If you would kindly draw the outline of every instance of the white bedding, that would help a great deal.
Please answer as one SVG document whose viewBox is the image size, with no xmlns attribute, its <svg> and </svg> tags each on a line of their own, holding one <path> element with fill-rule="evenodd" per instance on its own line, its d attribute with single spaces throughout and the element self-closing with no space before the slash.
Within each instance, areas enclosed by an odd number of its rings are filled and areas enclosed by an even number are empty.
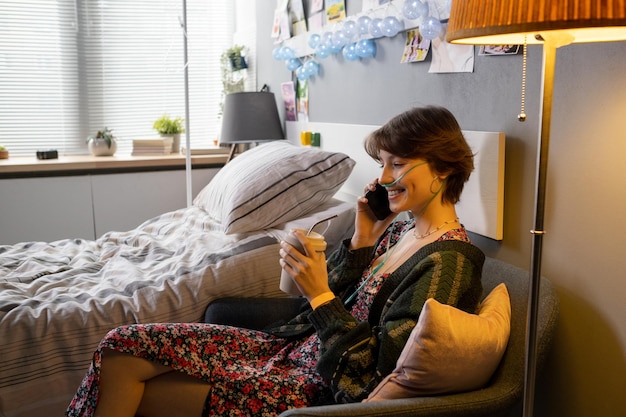
<svg viewBox="0 0 626 417">
<path fill-rule="evenodd" d="M 146 222 L 135 229 L 124 232 L 110 232 L 95 241 L 68 239 L 50 243 L 29 242 L 0 247 L 0 417 L 62 415 L 89 364 L 93 350 L 108 330 L 121 324 L 153 322 L 187 322 L 200 321 L 208 303 L 214 299 L 227 296 L 248 296 L 281 297 L 285 295 L 279 289 L 278 240 L 294 227 L 307 228 L 317 220 L 335 214 L 339 215 L 326 233 L 329 249 L 335 248 L 341 239 L 350 235 L 353 227 L 354 204 L 330 200 L 313 213 L 274 229 L 231 235 L 223 234 L 203 209 L 194 206 L 164 214 Z"/>
</svg>

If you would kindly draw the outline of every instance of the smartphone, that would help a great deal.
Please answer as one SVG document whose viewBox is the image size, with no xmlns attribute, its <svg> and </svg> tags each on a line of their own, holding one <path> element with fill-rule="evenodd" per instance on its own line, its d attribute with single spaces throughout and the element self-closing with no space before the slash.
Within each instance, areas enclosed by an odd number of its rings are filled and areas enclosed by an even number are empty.
<svg viewBox="0 0 626 417">
<path fill-rule="evenodd" d="M 378 220 L 383 220 L 390 216 L 392 213 L 389 207 L 388 194 L 387 190 L 382 186 L 380 184 L 376 184 L 376 189 L 373 191 L 369 191 L 364 195 L 368 200 L 368 205 Z"/>
</svg>

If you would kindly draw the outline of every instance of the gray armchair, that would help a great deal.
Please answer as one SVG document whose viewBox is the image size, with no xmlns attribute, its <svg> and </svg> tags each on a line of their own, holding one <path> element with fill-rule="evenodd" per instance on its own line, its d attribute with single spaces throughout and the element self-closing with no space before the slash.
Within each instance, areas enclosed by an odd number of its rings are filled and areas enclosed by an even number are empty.
<svg viewBox="0 0 626 417">
<path fill-rule="evenodd" d="M 294 409 L 282 413 L 280 417 L 307 416 L 425 416 L 432 417 L 511 416 L 521 412 L 520 402 L 523 394 L 525 362 L 525 348 L 526 314 L 528 302 L 528 272 L 524 270 L 495 259 L 487 258 L 483 273 L 484 295 L 488 294 L 498 283 L 505 282 L 511 298 L 511 332 L 507 349 L 499 366 L 488 385 L 480 390 L 448 395 L 402 399 L 368 403 L 341 404 Z M 229 324 L 241 327 L 260 329 L 278 320 L 288 318 L 296 314 L 303 304 L 301 299 L 288 298 L 280 299 L 264 299 L 227 298 L 214 301 L 208 306 L 204 321 L 212 323 Z M 558 317 L 558 298 L 549 280 L 544 278 L 541 283 L 537 338 L 538 342 L 537 356 L 538 370 L 542 369 L 549 351 Z"/>
</svg>

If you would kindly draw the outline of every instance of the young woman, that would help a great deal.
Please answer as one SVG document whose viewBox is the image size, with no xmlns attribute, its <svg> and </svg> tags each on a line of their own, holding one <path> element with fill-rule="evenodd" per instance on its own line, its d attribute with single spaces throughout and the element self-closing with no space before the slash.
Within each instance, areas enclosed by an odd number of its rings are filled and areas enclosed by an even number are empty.
<svg viewBox="0 0 626 417">
<path fill-rule="evenodd" d="M 100 343 L 90 368 L 67 411 L 67 416 L 81 416 L 276 415 L 289 408 L 333 402 L 362 401 L 393 368 L 426 300 L 430 297 L 472 313 L 478 304 L 482 288 L 480 280 L 484 254 L 471 243 L 454 207 L 473 168 L 473 156 L 453 115 L 444 108 L 432 106 L 412 109 L 397 116 L 366 138 L 365 147 L 369 155 L 381 163 L 381 174 L 364 191 L 374 190 L 377 182 L 387 189 L 391 215 L 381 221 L 376 218 L 364 196 L 358 199 L 354 235 L 327 259 L 311 249 L 303 235 L 297 234 L 307 253 L 303 255 L 285 242 L 281 242 L 281 265 L 293 278 L 309 302 L 309 308 L 285 325 L 263 332 L 209 324 L 137 324 L 113 329 Z M 410 220 L 396 221 L 395 216 L 403 211 L 411 213 Z"/>
</svg>

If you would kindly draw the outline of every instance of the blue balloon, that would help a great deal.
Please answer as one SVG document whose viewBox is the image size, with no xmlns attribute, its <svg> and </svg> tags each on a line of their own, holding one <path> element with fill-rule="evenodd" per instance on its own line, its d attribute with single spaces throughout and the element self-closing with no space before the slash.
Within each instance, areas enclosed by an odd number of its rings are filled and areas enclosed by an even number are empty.
<svg viewBox="0 0 626 417">
<path fill-rule="evenodd" d="M 286 66 L 288 70 L 293 71 L 294 71 L 299 68 L 302 64 L 299 58 L 291 58 L 287 60 L 286 61 Z"/>
<path fill-rule="evenodd" d="M 350 43 L 343 48 L 342 53 L 344 57 L 347 61 L 355 61 L 355 60 L 359 59 L 359 57 L 356 52 L 356 47 L 354 43 Z"/>
<path fill-rule="evenodd" d="M 355 51 L 358 56 L 362 58 L 371 57 L 375 55 L 376 50 L 376 46 L 375 42 L 371 39 L 362 39 L 357 42 L 355 47 Z"/>
<path fill-rule="evenodd" d="M 285 60 L 296 57 L 295 56 L 295 53 L 292 48 L 291 48 L 287 46 L 283 46 L 282 48 L 281 46 L 281 55 L 283 60 Z"/>
<path fill-rule="evenodd" d="M 297 76 L 298 80 L 303 81 L 307 80 L 309 77 L 305 70 L 303 65 L 296 70 L 296 78 Z"/>
<path fill-rule="evenodd" d="M 377 38 L 379 38 L 383 36 L 382 25 L 382 19 L 378 18 L 373 18 L 375 19 L 372 19 L 369 25 L 369 33 L 372 37 Z"/>
<path fill-rule="evenodd" d="M 328 51 L 332 54 L 336 54 L 342 51 L 342 49 L 344 46 L 345 45 L 340 45 L 332 44 L 329 48 L 328 46 Z"/>
<path fill-rule="evenodd" d="M 369 33 L 369 26 L 372 20 L 369 16 L 363 15 L 364 16 L 360 16 L 357 20 L 357 24 L 358 34 L 363 35 L 365 35 Z"/>
<path fill-rule="evenodd" d="M 394 16 L 388 16 L 383 19 L 381 24 L 382 30 L 383 35 L 387 37 L 394 37 L 404 28 L 404 24 L 400 20 Z"/>
<path fill-rule="evenodd" d="M 312 60 L 308 60 L 304 65 L 304 70 L 306 74 L 310 77 L 311 76 L 317 75 L 319 72 L 319 65 L 316 61 Z"/>
<path fill-rule="evenodd" d="M 274 59 L 279 60 L 283 60 L 281 47 L 275 47 L 272 52 L 272 55 Z"/>
<path fill-rule="evenodd" d="M 431 40 L 435 39 L 441 34 L 442 28 L 441 22 L 437 19 L 431 16 L 429 16 L 424 20 L 423 24 L 419 27 L 419 31 L 422 36 L 426 39 Z"/>
<path fill-rule="evenodd" d="M 330 54 L 331 53 L 329 49 L 326 45 L 321 43 L 315 48 L 315 52 L 316 56 L 323 59 L 323 58 L 327 58 Z"/>
<path fill-rule="evenodd" d="M 314 49 L 319 45 L 321 38 L 319 34 L 312 34 L 309 38 L 308 42 L 309 48 L 310 46 L 313 50 Z"/>
</svg>

